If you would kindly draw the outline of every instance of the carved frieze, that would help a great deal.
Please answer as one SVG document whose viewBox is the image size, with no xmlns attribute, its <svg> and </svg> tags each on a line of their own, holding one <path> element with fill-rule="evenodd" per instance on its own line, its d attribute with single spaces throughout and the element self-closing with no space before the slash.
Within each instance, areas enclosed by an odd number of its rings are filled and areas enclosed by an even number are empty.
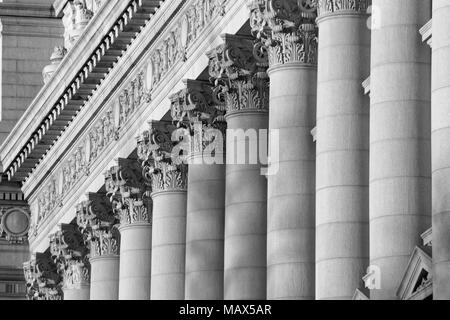
<svg viewBox="0 0 450 320">
<path fill-rule="evenodd" d="M 317 65 L 318 31 L 315 21 L 317 14 L 317 0 L 251 0 L 248 5 L 250 10 L 250 22 L 253 34 L 260 42 L 255 43 L 255 52 L 263 52 L 268 51 L 270 66 L 274 66 L 294 62 L 312 65 Z"/>
<path fill-rule="evenodd" d="M 186 191 L 187 187 L 187 169 L 186 160 L 188 156 L 189 150 L 182 150 L 177 148 L 177 144 L 181 142 L 176 140 L 173 134 L 177 129 L 173 124 L 161 121 L 153 121 L 149 123 L 149 130 L 144 132 L 138 139 L 138 157 L 142 163 L 143 175 L 148 181 L 151 181 L 152 191 L 154 193 L 165 191 Z"/>
<path fill-rule="evenodd" d="M 173 68 L 176 63 L 187 59 L 188 51 L 191 46 L 195 42 L 206 27 L 208 27 L 214 18 L 225 15 L 225 6 L 229 0 L 195 0 L 184 13 L 173 28 L 162 42 L 153 52 L 151 60 L 148 66 L 147 83 L 149 90 L 152 90 L 160 84 L 168 72 Z"/>
<path fill-rule="evenodd" d="M 33 254 L 31 260 L 24 263 L 23 267 L 27 290 L 27 298 L 30 300 L 62 300 L 62 296 L 63 296 L 61 288 L 62 283 L 62 279 L 57 271 L 57 267 L 54 263 L 49 252 L 44 253 L 39 253 Z"/>
<path fill-rule="evenodd" d="M 268 66 L 268 62 L 267 55 L 262 52 L 255 52 L 253 44 L 253 39 L 245 37 L 228 35 L 223 36 L 224 43 L 213 50 L 207 53 L 210 60 L 209 67 L 209 73 L 214 86 L 213 93 L 216 100 L 223 101 L 228 113 L 244 110 L 248 110 L 267 111 L 269 100 L 269 83 L 266 71 Z"/>
<path fill-rule="evenodd" d="M 124 159 L 120 158 L 117 165 L 113 167 L 105 173 L 105 183 L 107 194 L 110 199 L 116 217 L 120 220 L 121 226 L 144 223 L 152 224 L 152 203 L 150 197 L 150 182 L 145 180 L 142 173 L 142 168 L 137 160 Z"/>
</svg>

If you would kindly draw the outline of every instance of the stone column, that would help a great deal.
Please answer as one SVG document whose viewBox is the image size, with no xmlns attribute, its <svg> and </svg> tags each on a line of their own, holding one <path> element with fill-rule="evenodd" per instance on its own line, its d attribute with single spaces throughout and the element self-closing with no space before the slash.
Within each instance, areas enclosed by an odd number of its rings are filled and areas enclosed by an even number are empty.
<svg viewBox="0 0 450 320">
<path fill-rule="evenodd" d="M 431 221 L 431 140 L 430 97 L 431 93 L 430 76 L 431 72 L 429 48 L 422 44 L 419 29 L 430 20 L 431 8 L 431 0 L 372 0 L 378 18 L 372 30 L 371 93 L 370 122 L 370 262 L 373 268 L 379 268 L 381 279 L 381 289 L 371 290 L 371 299 L 396 299 L 397 287 L 415 246 L 421 243 L 420 235 L 430 227 Z"/>
<path fill-rule="evenodd" d="M 267 259 L 267 299 L 314 299 L 315 291 L 314 283 L 315 265 L 314 253 L 315 243 L 315 147 L 310 132 L 315 126 L 317 51 L 317 29 L 315 23 L 316 11 L 314 7 L 298 6 L 297 0 L 283 0 L 282 4 L 291 8 L 288 15 L 282 6 L 273 7 L 273 1 L 257 1 L 250 3 L 252 30 L 269 52 L 270 100 L 270 112 L 269 129 L 279 131 L 279 153 L 272 160 L 273 173 L 268 176 Z"/>
<path fill-rule="evenodd" d="M 186 238 L 187 166 L 172 160 L 171 154 L 174 144 L 171 139 L 171 134 L 175 129 L 172 125 L 162 122 L 151 122 L 149 131 L 144 134 L 139 141 L 138 153 L 144 167 L 144 175 L 150 177 L 152 184 L 153 216 L 153 225 L 151 279 L 151 300 L 183 300 L 185 296 L 185 270 Z"/>
<path fill-rule="evenodd" d="M 433 298 L 437 300 L 450 300 L 450 204 L 448 200 L 450 188 L 450 120 L 449 116 L 450 78 L 450 39 L 449 35 L 450 25 L 450 2 L 442 0 L 433 0 L 432 41 L 432 59 L 433 63 L 432 72 L 432 165 L 433 173 L 432 177 L 433 209 L 432 227 L 433 259 Z"/>
<path fill-rule="evenodd" d="M 83 236 L 79 230 L 77 225 L 71 224 L 61 224 L 57 233 L 50 235 L 50 252 L 57 267 L 59 273 L 62 278 L 62 290 L 64 294 L 64 300 L 90 300 L 90 265 L 88 257 L 89 251 L 84 242 Z"/>
<path fill-rule="evenodd" d="M 210 75 L 215 81 L 214 91 L 218 98 L 222 99 L 227 111 L 226 118 L 228 128 L 227 132 L 226 155 L 227 160 L 226 171 L 225 230 L 224 299 L 231 300 L 266 299 L 266 275 L 267 195 L 267 181 L 262 169 L 261 160 L 268 154 L 263 150 L 259 150 L 260 134 L 262 139 L 266 139 L 268 124 L 268 103 L 267 58 L 264 54 L 253 56 L 253 38 L 227 35 L 223 36 L 224 44 L 207 54 L 210 59 Z M 258 153 L 264 153 L 261 158 Z M 264 128 L 266 132 L 259 131 Z"/>
<path fill-rule="evenodd" d="M 90 248 L 91 281 L 90 296 L 90 300 L 117 300 L 119 289 L 119 267 L 120 235 L 115 226 L 119 221 L 115 218 L 110 205 L 106 205 L 105 195 L 95 194 L 88 194 L 88 200 L 80 204 L 77 208 L 77 223 L 83 235 L 86 242 Z"/>
<path fill-rule="evenodd" d="M 62 283 L 62 279 L 52 258 L 48 251 L 45 253 L 38 253 L 32 254 L 30 261 L 24 263 L 23 267 L 26 284 L 26 295 L 28 300 L 62 300 L 63 294 L 61 289 Z"/>
<path fill-rule="evenodd" d="M 367 24 L 368 16 L 366 12 L 369 0 L 358 0 L 351 2 L 334 1 L 319 1 L 317 24 L 319 28 L 317 94 L 316 161 L 317 166 L 316 175 L 316 299 L 351 300 L 356 290 L 365 288 L 362 279 L 369 264 L 369 99 L 365 96 L 362 83 L 370 73 L 370 30 Z"/>
<path fill-rule="evenodd" d="M 142 175 L 142 170 L 138 160 L 118 159 L 118 165 L 112 168 L 107 172 L 105 185 L 116 215 L 120 221 L 120 225 L 119 230 L 121 234 L 120 257 L 119 296 L 119 300 L 150 300 L 152 227 L 151 222 L 151 201 L 149 197 L 150 191 Z"/>
<path fill-rule="evenodd" d="M 180 127 L 184 129 L 191 143 L 188 147 L 189 156 L 188 160 L 189 166 L 188 178 L 186 236 L 186 259 L 185 300 L 223 300 L 224 276 L 224 235 L 225 213 L 225 167 L 223 150 L 225 122 L 223 117 L 224 113 L 216 107 L 212 97 L 212 89 L 210 84 L 201 81 L 185 80 L 186 88 L 170 97 L 172 102 L 172 118 Z"/>
</svg>

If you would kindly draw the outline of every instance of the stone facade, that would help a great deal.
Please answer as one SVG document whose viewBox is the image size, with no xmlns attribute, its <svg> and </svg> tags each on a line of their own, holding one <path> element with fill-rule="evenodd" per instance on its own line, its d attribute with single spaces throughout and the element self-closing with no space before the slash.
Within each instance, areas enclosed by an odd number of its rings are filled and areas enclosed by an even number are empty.
<svg viewBox="0 0 450 320">
<path fill-rule="evenodd" d="M 0 2 L 2 28 L 2 120 L 0 124 L 0 156 L 2 177 L 0 187 L 0 298 L 27 298 L 31 300 L 243 300 L 286 299 L 305 300 L 450 299 L 450 224 L 448 216 L 448 108 L 446 102 L 450 72 L 448 66 L 449 5 L 440 0 L 107 0 L 58 0 L 44 4 Z"/>
</svg>

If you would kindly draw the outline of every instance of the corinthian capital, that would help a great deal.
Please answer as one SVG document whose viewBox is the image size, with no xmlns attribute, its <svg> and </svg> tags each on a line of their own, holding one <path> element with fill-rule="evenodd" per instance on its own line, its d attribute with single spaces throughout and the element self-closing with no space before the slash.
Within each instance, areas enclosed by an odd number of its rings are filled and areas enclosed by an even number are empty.
<svg viewBox="0 0 450 320">
<path fill-rule="evenodd" d="M 174 124 L 180 127 L 187 129 L 190 135 L 191 151 L 192 155 L 201 155 L 205 149 L 215 143 L 223 145 L 223 141 L 216 141 L 217 137 L 223 137 L 226 131 L 225 110 L 225 106 L 222 101 L 217 100 L 213 94 L 213 89 L 210 83 L 204 81 L 188 80 L 184 80 L 185 88 L 174 95 L 170 96 L 171 104 L 171 113 Z"/>
<path fill-rule="evenodd" d="M 180 144 L 181 140 L 175 138 L 178 129 L 170 123 L 162 121 L 153 121 L 149 123 L 149 130 L 145 131 L 138 139 L 138 157 L 141 162 L 144 176 L 147 181 L 151 181 L 152 192 L 175 191 L 185 191 L 187 187 L 187 165 L 184 163 L 190 151 L 190 145 L 187 141 L 187 147 L 180 148 Z M 181 133 L 186 132 L 181 129 Z M 183 133 L 182 136 L 187 137 Z M 175 132 L 174 138 L 172 137 Z"/>
<path fill-rule="evenodd" d="M 142 173 L 142 169 L 137 160 L 122 159 L 118 159 L 117 164 L 105 173 L 105 181 L 106 189 L 116 215 L 120 220 L 122 226 L 139 223 L 151 223 L 151 200 L 149 196 L 150 191 L 149 182 L 145 180 Z"/>
<path fill-rule="evenodd" d="M 337 13 L 352 13 L 367 14 L 367 11 L 373 0 L 315 0 L 318 1 L 318 13 L 319 17 L 330 14 Z"/>
<path fill-rule="evenodd" d="M 51 254 L 47 252 L 45 253 L 39 253 L 33 254 L 30 261 L 24 263 L 23 266 L 27 289 L 27 298 L 30 300 L 62 300 L 62 295 L 61 284 L 62 279 L 57 271 L 57 267 L 51 258 Z"/>
<path fill-rule="evenodd" d="M 253 38 L 230 35 L 227 34 L 222 36 L 224 43 L 213 50 L 207 53 L 210 60 L 209 67 L 209 73 L 213 82 L 213 95 L 216 101 L 221 101 L 226 107 L 227 113 L 245 110 L 252 110 L 267 111 L 268 103 L 269 87 L 267 73 L 268 61 L 266 52 L 263 50 L 255 50 Z"/>
<path fill-rule="evenodd" d="M 77 223 L 83 236 L 84 241 L 88 246 L 90 250 L 89 258 L 106 255 L 117 255 L 119 251 L 120 235 L 116 227 L 119 222 L 114 215 L 113 209 L 106 195 L 91 193 L 87 195 L 88 200 L 80 203 L 77 207 Z"/>
<path fill-rule="evenodd" d="M 260 42 L 256 44 L 256 50 L 268 50 L 269 54 L 269 62 L 271 67 L 282 64 L 293 62 L 313 65 L 317 64 L 317 35 L 318 31 L 315 22 L 317 7 L 317 0 L 249 0 L 248 5 L 250 12 L 250 21 L 252 32 Z"/>
<path fill-rule="evenodd" d="M 57 267 L 59 275 L 63 278 L 63 287 L 69 289 L 78 289 L 82 286 L 88 286 L 90 279 L 90 265 L 88 259 L 87 260 L 89 251 L 84 241 L 83 236 L 79 230 L 78 226 L 70 224 L 63 224 L 59 226 L 59 230 L 54 234 L 50 235 L 50 252 L 53 260 Z"/>
</svg>

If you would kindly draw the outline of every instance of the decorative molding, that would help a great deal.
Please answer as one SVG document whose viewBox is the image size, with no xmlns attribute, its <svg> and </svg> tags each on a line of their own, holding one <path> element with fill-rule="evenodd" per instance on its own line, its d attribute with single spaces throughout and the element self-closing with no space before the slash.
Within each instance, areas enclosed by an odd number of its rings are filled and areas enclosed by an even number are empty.
<svg viewBox="0 0 450 320">
<path fill-rule="evenodd" d="M 52 260 L 49 252 L 44 253 L 39 253 L 33 254 L 30 261 L 24 263 L 23 267 L 25 279 L 27 287 L 27 298 L 30 300 L 62 300 L 63 294 L 61 288 L 62 279 L 61 278 L 57 271 L 57 267 Z"/>
<path fill-rule="evenodd" d="M 27 241 L 27 237 L 30 227 L 30 214 L 29 210 L 25 207 L 4 207 L 0 209 L 0 238 L 4 238 L 12 244 L 22 244 Z"/>
<path fill-rule="evenodd" d="M 52 98 L 53 104 L 50 110 L 45 115 L 41 122 L 29 137 L 30 128 L 25 128 L 28 141 L 21 144 L 18 154 L 9 160 L 5 160 L 5 151 L 10 157 L 17 144 L 6 150 L 2 150 L 2 158 L 6 167 L 4 173 L 9 180 L 25 181 L 43 159 L 46 153 L 51 148 L 89 99 L 112 68 L 117 60 L 127 49 L 129 44 L 148 22 L 159 7 L 159 2 L 147 0 L 130 0 L 122 13 L 107 32 L 98 45 L 94 47 L 93 52 L 81 67 L 72 81 L 68 82 L 64 79 L 64 92 L 60 95 L 53 93 L 57 98 Z M 52 78 L 44 87 L 35 99 L 31 108 L 37 108 L 34 104 L 39 103 L 41 96 L 47 93 L 49 87 L 54 87 L 56 74 L 61 78 L 61 72 L 68 72 L 67 64 L 72 63 L 67 58 L 62 63 L 66 68 L 59 68 Z M 74 59 L 71 53 L 78 50 L 71 50 L 67 56 Z M 15 142 L 7 141 L 8 145 Z M 49 100 L 44 103 L 49 105 Z"/>
<path fill-rule="evenodd" d="M 150 197 L 150 189 L 151 181 L 146 181 L 142 173 L 142 169 L 138 161 L 121 158 L 117 160 L 117 166 L 113 167 L 105 173 L 105 184 L 108 195 L 112 204 L 113 210 L 116 216 L 120 221 L 121 227 L 134 224 L 140 224 L 145 223 L 152 224 L 152 203 Z"/>
<path fill-rule="evenodd" d="M 90 249 L 89 259 L 101 256 L 118 255 L 120 247 L 120 234 L 116 226 L 119 222 L 115 217 L 112 208 L 108 203 L 105 195 L 91 194 L 86 195 L 88 196 L 88 200 L 79 204 L 77 207 L 77 224 L 83 236 L 85 243 Z"/>
<path fill-rule="evenodd" d="M 288 63 L 300 63 L 313 66 L 317 65 L 318 43 L 318 30 L 315 21 L 317 15 L 316 0 L 249 0 L 248 5 L 250 12 L 250 23 L 253 35 L 260 41 L 255 44 L 255 51 L 263 55 L 268 51 L 270 67 L 274 67 Z"/>
<path fill-rule="evenodd" d="M 318 14 L 319 18 L 323 16 L 328 14 L 339 13 L 354 13 L 367 14 L 367 9 L 372 5 L 372 0 L 311 0 L 317 2 L 317 6 Z"/>
<path fill-rule="evenodd" d="M 57 266 L 58 272 L 63 279 L 63 289 L 79 289 L 84 286 L 89 286 L 90 280 L 90 265 L 88 259 L 87 259 L 89 251 L 85 244 L 83 237 L 77 225 L 69 224 L 63 224 L 59 226 L 59 230 L 54 234 L 50 235 L 50 251 L 53 261 Z"/>
<path fill-rule="evenodd" d="M 149 130 L 144 132 L 138 139 L 138 158 L 142 161 L 143 175 L 147 181 L 151 181 L 152 189 L 153 194 L 166 191 L 187 191 L 187 166 L 185 163 L 186 158 L 177 154 L 172 154 L 178 141 L 172 141 L 172 133 L 176 130 L 175 126 L 167 122 L 159 121 L 151 121 L 149 124 Z"/>
<path fill-rule="evenodd" d="M 224 43 L 206 54 L 210 60 L 209 67 L 209 73 L 214 84 L 213 94 L 215 99 L 226 105 L 227 115 L 236 112 L 246 110 L 267 112 L 269 103 L 269 83 L 267 73 L 266 73 L 268 64 L 267 55 L 254 50 L 252 38 L 226 34 L 222 36 Z"/>
</svg>

